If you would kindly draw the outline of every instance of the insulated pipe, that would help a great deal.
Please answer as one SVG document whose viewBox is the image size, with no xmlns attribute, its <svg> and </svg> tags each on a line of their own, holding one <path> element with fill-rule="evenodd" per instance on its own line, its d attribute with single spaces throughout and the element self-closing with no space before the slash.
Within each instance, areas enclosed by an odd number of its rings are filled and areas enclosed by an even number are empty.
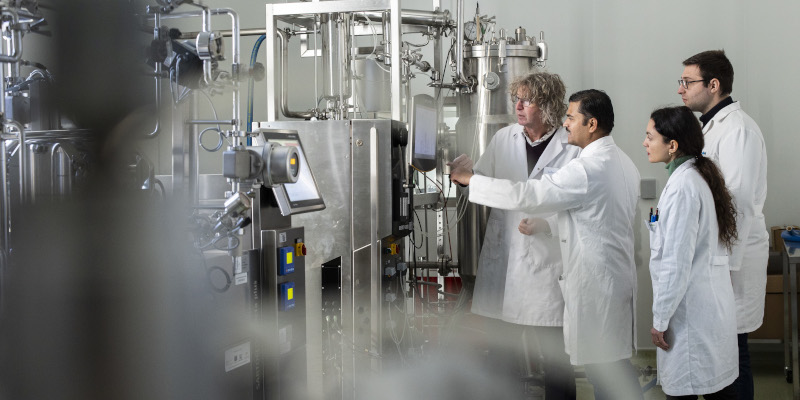
<svg viewBox="0 0 800 400">
<path fill-rule="evenodd" d="M 281 74 L 281 111 L 284 116 L 290 118 L 310 118 L 315 115 L 311 112 L 301 112 L 289 111 L 288 106 L 288 38 L 283 30 L 276 29 L 277 36 L 279 37 Z"/>
</svg>

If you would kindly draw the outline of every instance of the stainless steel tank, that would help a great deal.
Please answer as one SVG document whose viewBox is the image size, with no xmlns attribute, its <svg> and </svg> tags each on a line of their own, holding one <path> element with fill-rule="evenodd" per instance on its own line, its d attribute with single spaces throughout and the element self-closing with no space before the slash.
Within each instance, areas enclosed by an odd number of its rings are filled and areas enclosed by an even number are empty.
<svg viewBox="0 0 800 400">
<path fill-rule="evenodd" d="M 323 84 L 323 98 L 330 100 L 346 99 L 351 96 L 351 61 L 350 53 L 352 46 L 352 37 L 350 33 L 350 14 L 344 13 L 322 14 L 320 25 L 320 30 L 322 34 L 322 62 Z"/>
<path fill-rule="evenodd" d="M 514 77 L 532 72 L 536 69 L 536 61 L 540 54 L 540 49 L 534 40 L 527 40 L 522 30 L 522 36 L 517 39 L 505 38 L 490 44 L 482 44 L 464 47 L 464 75 L 475 79 L 477 84 L 473 93 L 458 96 L 457 148 L 455 154 L 466 154 L 476 161 L 484 151 L 494 134 L 500 129 L 516 122 L 515 105 L 511 103 L 508 88 Z M 489 212 L 489 208 L 469 203 L 466 211 L 458 226 L 459 260 L 459 272 L 462 277 L 473 278 L 477 272 L 479 256 Z"/>
</svg>

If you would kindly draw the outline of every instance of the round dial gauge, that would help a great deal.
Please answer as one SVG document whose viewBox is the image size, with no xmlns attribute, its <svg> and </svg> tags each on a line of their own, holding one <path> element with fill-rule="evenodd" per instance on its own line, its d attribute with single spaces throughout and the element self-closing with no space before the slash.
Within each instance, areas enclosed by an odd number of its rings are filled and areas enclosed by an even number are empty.
<svg viewBox="0 0 800 400">
<path fill-rule="evenodd" d="M 464 36 L 466 40 L 472 41 L 476 40 L 477 36 L 477 26 L 475 22 L 473 21 L 469 21 L 464 24 Z"/>
</svg>

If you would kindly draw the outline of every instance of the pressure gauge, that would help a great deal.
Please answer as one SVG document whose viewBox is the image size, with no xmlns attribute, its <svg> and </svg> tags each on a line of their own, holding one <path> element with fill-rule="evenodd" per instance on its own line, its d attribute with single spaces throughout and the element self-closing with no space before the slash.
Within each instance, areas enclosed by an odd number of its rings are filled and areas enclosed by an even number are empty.
<svg viewBox="0 0 800 400">
<path fill-rule="evenodd" d="M 464 24 L 464 38 L 467 40 L 472 41 L 476 40 L 477 36 L 477 24 L 473 21 L 469 21 Z"/>
</svg>

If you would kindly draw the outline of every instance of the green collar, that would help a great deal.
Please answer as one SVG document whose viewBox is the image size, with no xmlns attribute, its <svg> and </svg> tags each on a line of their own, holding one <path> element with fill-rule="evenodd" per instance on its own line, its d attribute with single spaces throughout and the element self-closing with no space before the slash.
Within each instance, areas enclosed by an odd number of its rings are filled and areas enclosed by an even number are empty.
<svg viewBox="0 0 800 400">
<path fill-rule="evenodd" d="M 688 155 L 686 156 L 679 157 L 674 160 L 670 162 L 666 165 L 666 169 L 668 170 L 668 176 L 671 176 L 674 171 L 682 164 L 693 157 Z"/>
</svg>

